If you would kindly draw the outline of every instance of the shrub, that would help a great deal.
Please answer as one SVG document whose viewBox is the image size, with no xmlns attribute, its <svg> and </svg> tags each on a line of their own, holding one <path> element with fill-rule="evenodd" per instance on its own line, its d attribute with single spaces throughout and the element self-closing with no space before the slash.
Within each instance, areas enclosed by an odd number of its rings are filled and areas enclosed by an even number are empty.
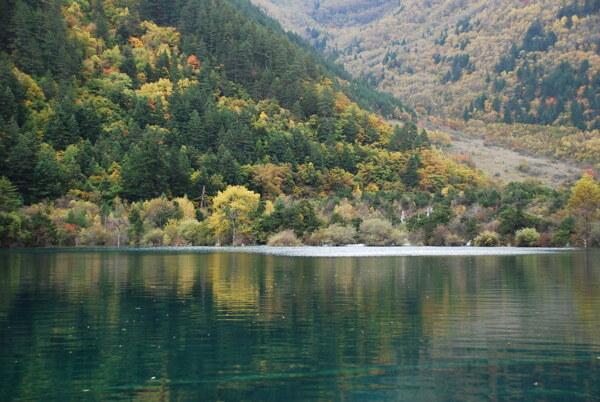
<svg viewBox="0 0 600 402">
<path fill-rule="evenodd" d="M 3 213 L 5 212 L 0 212 L 0 247 L 11 247 L 21 245 L 25 237 L 27 237 L 24 227 L 26 218 L 23 216 L 15 212 Z"/>
<path fill-rule="evenodd" d="M 299 246 L 302 244 L 293 231 L 288 229 L 281 232 L 277 233 L 270 237 L 267 243 L 268 246 L 277 246 L 281 247 L 292 246 Z"/>
<path fill-rule="evenodd" d="M 208 231 L 206 227 L 195 219 L 188 219 L 180 222 L 177 228 L 177 233 L 187 242 L 192 245 L 198 245 L 209 244 L 211 240 L 212 240 L 208 234 Z"/>
<path fill-rule="evenodd" d="M 425 230 L 422 228 L 418 228 L 408 233 L 408 241 L 411 245 L 422 246 L 425 244 L 426 236 Z"/>
<path fill-rule="evenodd" d="M 145 221 L 149 223 L 152 227 L 163 228 L 170 219 L 181 219 L 181 212 L 177 206 L 172 202 L 164 198 L 156 198 L 143 202 L 144 213 L 143 216 Z"/>
<path fill-rule="evenodd" d="M 556 231 L 555 231 L 552 237 L 551 244 L 556 247 L 564 247 L 568 245 L 570 243 L 572 235 L 570 231 L 566 230 L 558 230 Z"/>
<path fill-rule="evenodd" d="M 199 222 L 195 219 L 186 219 L 181 221 L 173 220 L 168 221 L 163 230 L 163 245 L 178 246 L 188 246 L 192 245 L 196 246 L 201 245 L 214 245 L 214 237 L 205 222 Z"/>
<path fill-rule="evenodd" d="M 359 228 L 360 232 L 360 239 L 367 245 L 374 246 L 397 245 L 402 245 L 406 240 L 406 234 L 395 228 L 394 228 L 390 222 L 381 218 L 370 218 L 365 220 L 361 223 Z"/>
<path fill-rule="evenodd" d="M 429 245 L 434 246 L 461 246 L 465 244 L 464 239 L 458 235 L 450 231 L 446 226 L 442 225 L 438 225 L 433 231 L 432 236 L 429 240 Z"/>
<path fill-rule="evenodd" d="M 599 248 L 600 246 L 600 223 L 596 223 L 592 225 L 592 229 L 590 235 L 589 247 Z"/>
<path fill-rule="evenodd" d="M 477 236 L 474 241 L 474 245 L 480 247 L 493 247 L 499 245 L 499 238 L 497 233 L 489 231 L 484 231 Z"/>
<path fill-rule="evenodd" d="M 524 228 L 517 231 L 515 235 L 515 242 L 518 247 L 532 247 L 540 239 L 540 235 L 535 228 Z"/>
<path fill-rule="evenodd" d="M 445 240 L 447 236 L 449 233 L 449 231 L 447 227 L 443 225 L 438 225 L 433 231 L 431 236 L 428 242 L 429 245 L 434 246 L 441 246 L 445 245 Z"/>
<path fill-rule="evenodd" d="M 453 233 L 449 233 L 446 237 L 444 245 L 447 246 L 461 246 L 465 245 L 465 240 L 461 237 L 458 235 Z"/>
<path fill-rule="evenodd" d="M 330 245 L 337 246 L 355 243 L 357 233 L 355 228 L 338 224 L 334 224 L 326 228 L 321 229 L 313 233 L 311 237 L 311 243 L 319 245 Z"/>
<path fill-rule="evenodd" d="M 163 230 L 157 228 L 150 231 L 144 236 L 142 240 L 142 244 L 146 246 L 161 246 L 163 243 L 164 234 Z"/>
</svg>

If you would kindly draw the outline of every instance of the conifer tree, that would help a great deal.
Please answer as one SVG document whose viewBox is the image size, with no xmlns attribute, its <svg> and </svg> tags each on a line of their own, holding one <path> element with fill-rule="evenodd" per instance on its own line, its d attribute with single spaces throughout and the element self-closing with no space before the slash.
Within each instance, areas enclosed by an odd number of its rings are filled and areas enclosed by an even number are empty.
<svg viewBox="0 0 600 402">
<path fill-rule="evenodd" d="M 35 201 L 40 201 L 44 199 L 56 199 L 64 194 L 62 169 L 56 157 L 56 153 L 52 147 L 44 143 L 40 149 L 38 160 L 33 172 L 33 182 L 32 186 L 29 190 L 33 195 Z"/>
<path fill-rule="evenodd" d="M 128 235 L 130 242 L 134 245 L 139 245 L 141 239 L 144 233 L 144 226 L 140 211 L 137 205 L 133 204 L 129 215 L 129 219 L 130 225 L 128 229 Z"/>
<path fill-rule="evenodd" d="M 418 186 L 420 179 L 418 170 L 422 167 L 422 165 L 419 154 L 414 153 L 409 159 L 406 166 L 404 171 L 400 174 L 403 184 L 408 188 L 414 188 Z"/>
<path fill-rule="evenodd" d="M 4 172 L 9 179 L 19 190 L 23 197 L 26 204 L 31 203 L 35 198 L 32 194 L 32 189 L 35 184 L 34 174 L 38 160 L 38 152 L 40 145 L 39 141 L 35 133 L 26 132 L 17 134 L 15 144 L 9 149 Z"/>
<path fill-rule="evenodd" d="M 0 176 L 0 212 L 11 212 L 17 209 L 21 204 L 18 192 L 16 187 L 11 183 L 9 179 L 4 176 Z"/>
<path fill-rule="evenodd" d="M 168 171 L 166 161 L 166 151 L 160 133 L 148 128 L 144 133 L 142 141 L 137 144 L 133 144 L 123 160 L 121 172 L 122 184 L 123 187 L 122 192 L 124 197 L 130 200 L 139 200 L 157 197 L 164 193 L 168 190 Z"/>
</svg>

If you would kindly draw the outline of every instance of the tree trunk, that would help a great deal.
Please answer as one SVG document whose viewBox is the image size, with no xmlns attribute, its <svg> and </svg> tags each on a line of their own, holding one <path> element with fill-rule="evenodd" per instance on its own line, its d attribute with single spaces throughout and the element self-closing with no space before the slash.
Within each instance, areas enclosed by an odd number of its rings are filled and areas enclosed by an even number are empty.
<svg viewBox="0 0 600 402">
<path fill-rule="evenodd" d="M 232 220 L 232 245 L 235 245 L 236 243 L 236 224 L 235 220 Z"/>
</svg>

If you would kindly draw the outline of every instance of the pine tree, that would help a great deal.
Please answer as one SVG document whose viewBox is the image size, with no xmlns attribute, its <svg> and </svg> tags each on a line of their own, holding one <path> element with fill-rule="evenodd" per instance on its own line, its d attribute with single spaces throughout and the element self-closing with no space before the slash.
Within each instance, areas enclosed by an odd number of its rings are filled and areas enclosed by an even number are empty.
<svg viewBox="0 0 600 402">
<path fill-rule="evenodd" d="M 118 69 L 123 73 L 128 75 L 132 80 L 132 85 L 135 89 L 138 85 L 138 81 L 137 74 L 138 73 L 136 63 L 130 46 L 124 46 L 122 52 L 123 59 Z"/>
<path fill-rule="evenodd" d="M 182 196 L 189 192 L 190 182 L 191 168 L 186 146 L 177 147 L 177 145 L 173 145 L 169 150 L 166 157 L 168 187 L 173 197 L 174 196 Z"/>
<path fill-rule="evenodd" d="M 38 138 L 34 133 L 26 132 L 24 133 L 19 133 L 13 146 L 9 149 L 4 172 L 11 182 L 18 188 L 19 192 L 23 195 L 25 204 L 31 203 L 34 199 L 32 195 L 32 188 L 35 184 L 34 174 L 38 160 L 38 152 L 40 145 Z"/>
<path fill-rule="evenodd" d="M 136 144 L 133 144 L 123 160 L 123 164 L 121 170 L 121 176 L 123 184 L 123 196 L 130 200 L 138 200 L 158 197 L 162 194 L 167 192 L 168 188 L 168 172 L 166 160 L 166 151 L 161 134 L 149 128 L 144 133 L 142 141 Z"/>
<path fill-rule="evenodd" d="M 9 179 L 4 176 L 0 176 L 0 212 L 11 212 L 16 210 L 21 204 L 21 203 L 17 189 L 10 181 Z"/>
<path fill-rule="evenodd" d="M 218 150 L 216 155 L 217 161 L 217 172 L 222 175 L 223 178 L 226 183 L 232 185 L 240 184 L 240 168 L 239 164 L 230 151 L 225 146 L 221 145 Z"/>
<path fill-rule="evenodd" d="M 15 4 L 12 25 L 12 41 L 11 46 L 14 52 L 15 59 L 19 61 L 19 66 L 26 72 L 41 75 L 44 73 L 44 60 L 42 56 L 41 41 L 41 35 L 38 31 L 42 25 L 42 15 L 38 10 L 34 11 L 24 0 L 17 0 Z"/>
<path fill-rule="evenodd" d="M 46 144 L 42 144 L 40 151 L 38 160 L 33 173 L 33 182 L 32 186 L 29 190 L 32 194 L 35 201 L 40 201 L 44 199 L 55 199 L 64 194 L 63 183 L 63 176 L 61 168 L 56 156 L 56 153 L 52 147 Z"/>
<path fill-rule="evenodd" d="M 107 43 L 109 39 L 108 26 L 106 18 L 106 15 L 102 0 L 93 0 L 92 4 L 93 14 L 93 18 L 95 26 L 95 36 L 102 39 Z"/>
<path fill-rule="evenodd" d="M 139 245 L 141 239 L 144 233 L 144 226 L 140 211 L 136 204 L 133 204 L 129 215 L 129 219 L 130 225 L 128 229 L 128 236 L 131 243 L 136 246 Z"/>
<path fill-rule="evenodd" d="M 570 107 L 571 121 L 574 126 L 582 130 L 586 129 L 582 106 L 577 100 L 573 100 Z"/>
<path fill-rule="evenodd" d="M 196 110 L 193 110 L 191 114 L 188 122 L 184 131 L 184 143 L 194 147 L 200 151 L 204 152 L 208 150 L 208 143 L 202 121 L 199 114 Z"/>
<path fill-rule="evenodd" d="M 414 188 L 418 186 L 420 179 L 418 171 L 422 166 L 419 154 L 413 154 L 409 159 L 406 166 L 405 170 L 401 174 L 401 179 L 404 185 L 408 188 Z"/>
<path fill-rule="evenodd" d="M 388 149 L 391 151 L 405 152 L 414 149 L 418 146 L 419 140 L 419 135 L 417 126 L 411 122 L 407 122 L 403 127 L 395 126 L 394 129 L 393 134 L 388 144 Z"/>
</svg>

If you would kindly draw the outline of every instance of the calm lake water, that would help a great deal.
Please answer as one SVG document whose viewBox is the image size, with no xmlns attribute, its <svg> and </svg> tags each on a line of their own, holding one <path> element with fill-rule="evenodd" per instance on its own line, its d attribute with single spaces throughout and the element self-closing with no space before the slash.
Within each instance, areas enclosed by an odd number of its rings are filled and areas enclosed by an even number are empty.
<svg viewBox="0 0 600 402">
<path fill-rule="evenodd" d="M 497 249 L 375 248 L 246 249 L 38 250 L 0 252 L 0 395 L 2 400 L 288 400 L 292 399 L 401 400 L 600 400 L 600 252 Z"/>
</svg>

